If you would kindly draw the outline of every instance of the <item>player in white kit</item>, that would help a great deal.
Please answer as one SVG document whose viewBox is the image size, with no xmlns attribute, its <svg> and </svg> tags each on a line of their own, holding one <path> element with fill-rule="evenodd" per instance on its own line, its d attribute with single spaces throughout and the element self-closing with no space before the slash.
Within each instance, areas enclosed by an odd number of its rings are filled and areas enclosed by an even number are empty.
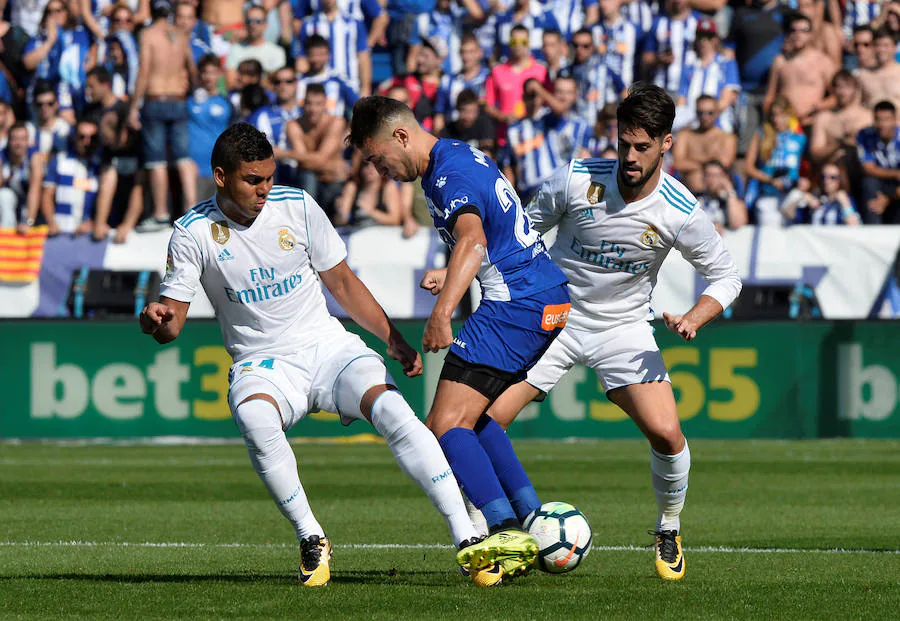
<svg viewBox="0 0 900 621">
<path fill-rule="evenodd" d="M 297 473 L 297 462 L 284 432 L 313 410 L 338 412 L 344 425 L 359 419 L 369 420 L 386 440 L 402 470 L 418 484 L 447 521 L 455 546 L 477 538 L 450 467 L 437 441 L 397 391 L 381 357 L 329 315 L 320 282 L 324 284 L 353 320 L 386 343 L 388 355 L 402 364 L 407 376 L 422 374 L 421 356 L 401 337 L 373 296 L 346 264 L 346 247 L 317 203 L 304 191 L 272 184 L 276 166 L 272 148 L 264 134 L 242 122 L 226 129 L 216 142 L 211 159 L 218 194 L 195 207 L 174 224 L 160 300 L 145 307 L 140 316 L 141 329 L 163 344 L 174 340 L 182 330 L 190 303 L 201 286 L 214 306 L 226 348 L 234 361 L 229 373 L 228 405 L 246 443 L 252 464 L 280 510 L 293 525 L 300 543 L 299 581 L 306 586 L 322 586 L 330 579 L 331 544 L 312 512 Z"/>
<path fill-rule="evenodd" d="M 618 106 L 618 159 L 580 159 L 556 171 L 530 202 L 527 211 L 535 228 L 543 234 L 558 225 L 556 240 L 549 253 L 568 278 L 572 307 L 566 327 L 522 382 L 509 388 L 491 407 L 489 414 L 505 429 L 525 405 L 548 392 L 575 363 L 593 367 L 610 400 L 628 413 L 650 442 L 652 479 L 659 511 L 655 529 L 656 569 L 661 579 L 681 580 L 685 567 L 681 543 L 680 515 L 687 489 L 691 454 L 681 430 L 669 377 L 648 321 L 653 318 L 649 300 L 661 265 L 672 248 L 677 249 L 709 283 L 697 302 L 685 315 L 663 315 L 667 327 L 690 342 L 698 330 L 728 307 L 742 290 L 737 268 L 710 220 L 687 188 L 662 170 L 663 156 L 672 144 L 671 130 L 676 108 L 670 97 L 659 87 L 638 83 Z"/>
</svg>

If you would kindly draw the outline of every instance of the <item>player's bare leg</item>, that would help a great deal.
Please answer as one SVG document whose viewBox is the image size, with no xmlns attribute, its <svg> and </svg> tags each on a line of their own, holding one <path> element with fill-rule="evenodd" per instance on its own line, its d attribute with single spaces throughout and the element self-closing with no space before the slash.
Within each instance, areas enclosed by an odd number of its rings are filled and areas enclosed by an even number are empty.
<svg viewBox="0 0 900 621">
<path fill-rule="evenodd" d="M 479 509 L 484 513 L 493 534 L 483 541 L 460 550 L 457 559 L 460 565 L 472 572 L 474 582 L 482 586 L 498 583 L 503 577 L 521 575 L 529 571 L 537 555 L 537 546 L 533 538 L 519 529 L 519 523 L 505 491 L 498 478 L 490 458 L 479 442 L 474 429 L 489 403 L 489 399 L 469 385 L 444 379 L 439 382 L 433 405 L 426 424 L 438 439 L 466 494 Z"/>
<path fill-rule="evenodd" d="M 488 413 L 505 431 L 522 409 L 540 395 L 541 391 L 525 381 L 521 381 L 508 388 L 493 402 L 488 410 Z"/>
<path fill-rule="evenodd" d="M 331 544 L 313 514 L 298 475 L 296 458 L 283 430 L 283 421 L 276 399 L 269 394 L 255 393 L 246 397 L 234 408 L 233 415 L 246 444 L 252 465 L 281 512 L 293 525 L 300 543 L 300 561 L 297 578 L 305 586 L 324 586 L 330 579 Z"/>
<path fill-rule="evenodd" d="M 608 391 L 607 396 L 634 420 L 651 445 L 651 473 L 659 511 L 658 521 L 653 532 L 656 539 L 656 569 L 661 578 L 668 580 L 678 580 L 684 576 L 685 564 L 681 542 L 680 515 L 686 496 L 690 463 L 690 452 L 680 427 L 673 391 L 669 382 L 657 381 L 625 386 Z"/>
</svg>

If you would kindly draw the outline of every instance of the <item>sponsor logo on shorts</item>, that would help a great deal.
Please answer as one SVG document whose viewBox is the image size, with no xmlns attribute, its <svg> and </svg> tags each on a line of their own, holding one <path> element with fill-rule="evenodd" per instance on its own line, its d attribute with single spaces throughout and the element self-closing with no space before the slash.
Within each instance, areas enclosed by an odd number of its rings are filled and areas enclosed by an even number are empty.
<svg viewBox="0 0 900 621">
<path fill-rule="evenodd" d="M 566 324 L 571 307 L 571 303 L 564 303 L 566 304 L 546 305 L 543 310 L 541 328 L 548 331 L 558 328 L 563 328 Z"/>
<path fill-rule="evenodd" d="M 217 244 L 223 245 L 230 239 L 230 231 L 226 221 L 222 220 L 223 221 L 213 222 L 210 225 L 212 238 Z"/>
<path fill-rule="evenodd" d="M 465 349 L 467 345 L 464 341 L 462 341 L 458 338 L 454 338 L 453 343 L 462 349 Z"/>
<path fill-rule="evenodd" d="M 279 229 L 278 234 L 278 242 L 281 249 L 287 252 L 293 250 L 296 244 L 296 240 L 287 227 Z"/>
</svg>

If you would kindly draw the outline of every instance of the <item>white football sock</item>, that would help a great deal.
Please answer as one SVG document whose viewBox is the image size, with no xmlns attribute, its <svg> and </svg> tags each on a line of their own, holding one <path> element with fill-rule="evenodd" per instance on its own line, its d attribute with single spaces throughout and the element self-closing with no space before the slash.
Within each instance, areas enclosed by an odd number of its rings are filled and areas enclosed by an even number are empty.
<svg viewBox="0 0 900 621">
<path fill-rule="evenodd" d="M 662 455 L 651 448 L 651 468 L 652 480 L 657 500 L 658 514 L 657 530 L 678 530 L 680 535 L 680 516 L 685 500 L 688 484 L 688 477 L 690 466 L 690 451 L 686 441 L 682 452 L 675 455 Z"/>
<path fill-rule="evenodd" d="M 326 536 L 323 529 L 314 516 L 299 478 L 295 456 L 282 428 L 282 421 L 274 405 L 263 399 L 252 399 L 237 406 L 234 417 L 245 441 L 252 465 L 282 513 L 293 525 L 299 540 L 310 535 Z"/>
<path fill-rule="evenodd" d="M 486 537 L 489 533 L 489 527 L 483 514 L 462 492 L 462 496 L 470 519 L 479 537 Z"/>
<path fill-rule="evenodd" d="M 437 440 L 434 435 L 416 416 L 401 394 L 394 390 L 388 390 L 377 397 L 372 407 L 371 419 L 374 426 L 387 442 L 399 466 L 425 493 L 447 522 L 454 545 L 458 546 L 461 542 L 477 536 L 461 496 L 457 482 Z"/>
</svg>

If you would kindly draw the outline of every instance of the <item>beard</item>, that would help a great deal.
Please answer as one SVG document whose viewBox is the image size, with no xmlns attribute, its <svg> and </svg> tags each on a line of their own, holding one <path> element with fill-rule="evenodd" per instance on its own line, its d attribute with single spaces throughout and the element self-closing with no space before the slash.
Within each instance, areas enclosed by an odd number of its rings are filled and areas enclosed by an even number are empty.
<svg viewBox="0 0 900 621">
<path fill-rule="evenodd" d="M 627 187 L 631 187 L 631 188 L 643 186 L 647 181 L 656 171 L 659 167 L 662 157 L 662 153 L 660 153 L 652 164 L 642 171 L 642 173 L 637 180 L 633 180 L 624 174 L 622 174 L 625 169 L 620 161 L 620 181 Z"/>
</svg>

